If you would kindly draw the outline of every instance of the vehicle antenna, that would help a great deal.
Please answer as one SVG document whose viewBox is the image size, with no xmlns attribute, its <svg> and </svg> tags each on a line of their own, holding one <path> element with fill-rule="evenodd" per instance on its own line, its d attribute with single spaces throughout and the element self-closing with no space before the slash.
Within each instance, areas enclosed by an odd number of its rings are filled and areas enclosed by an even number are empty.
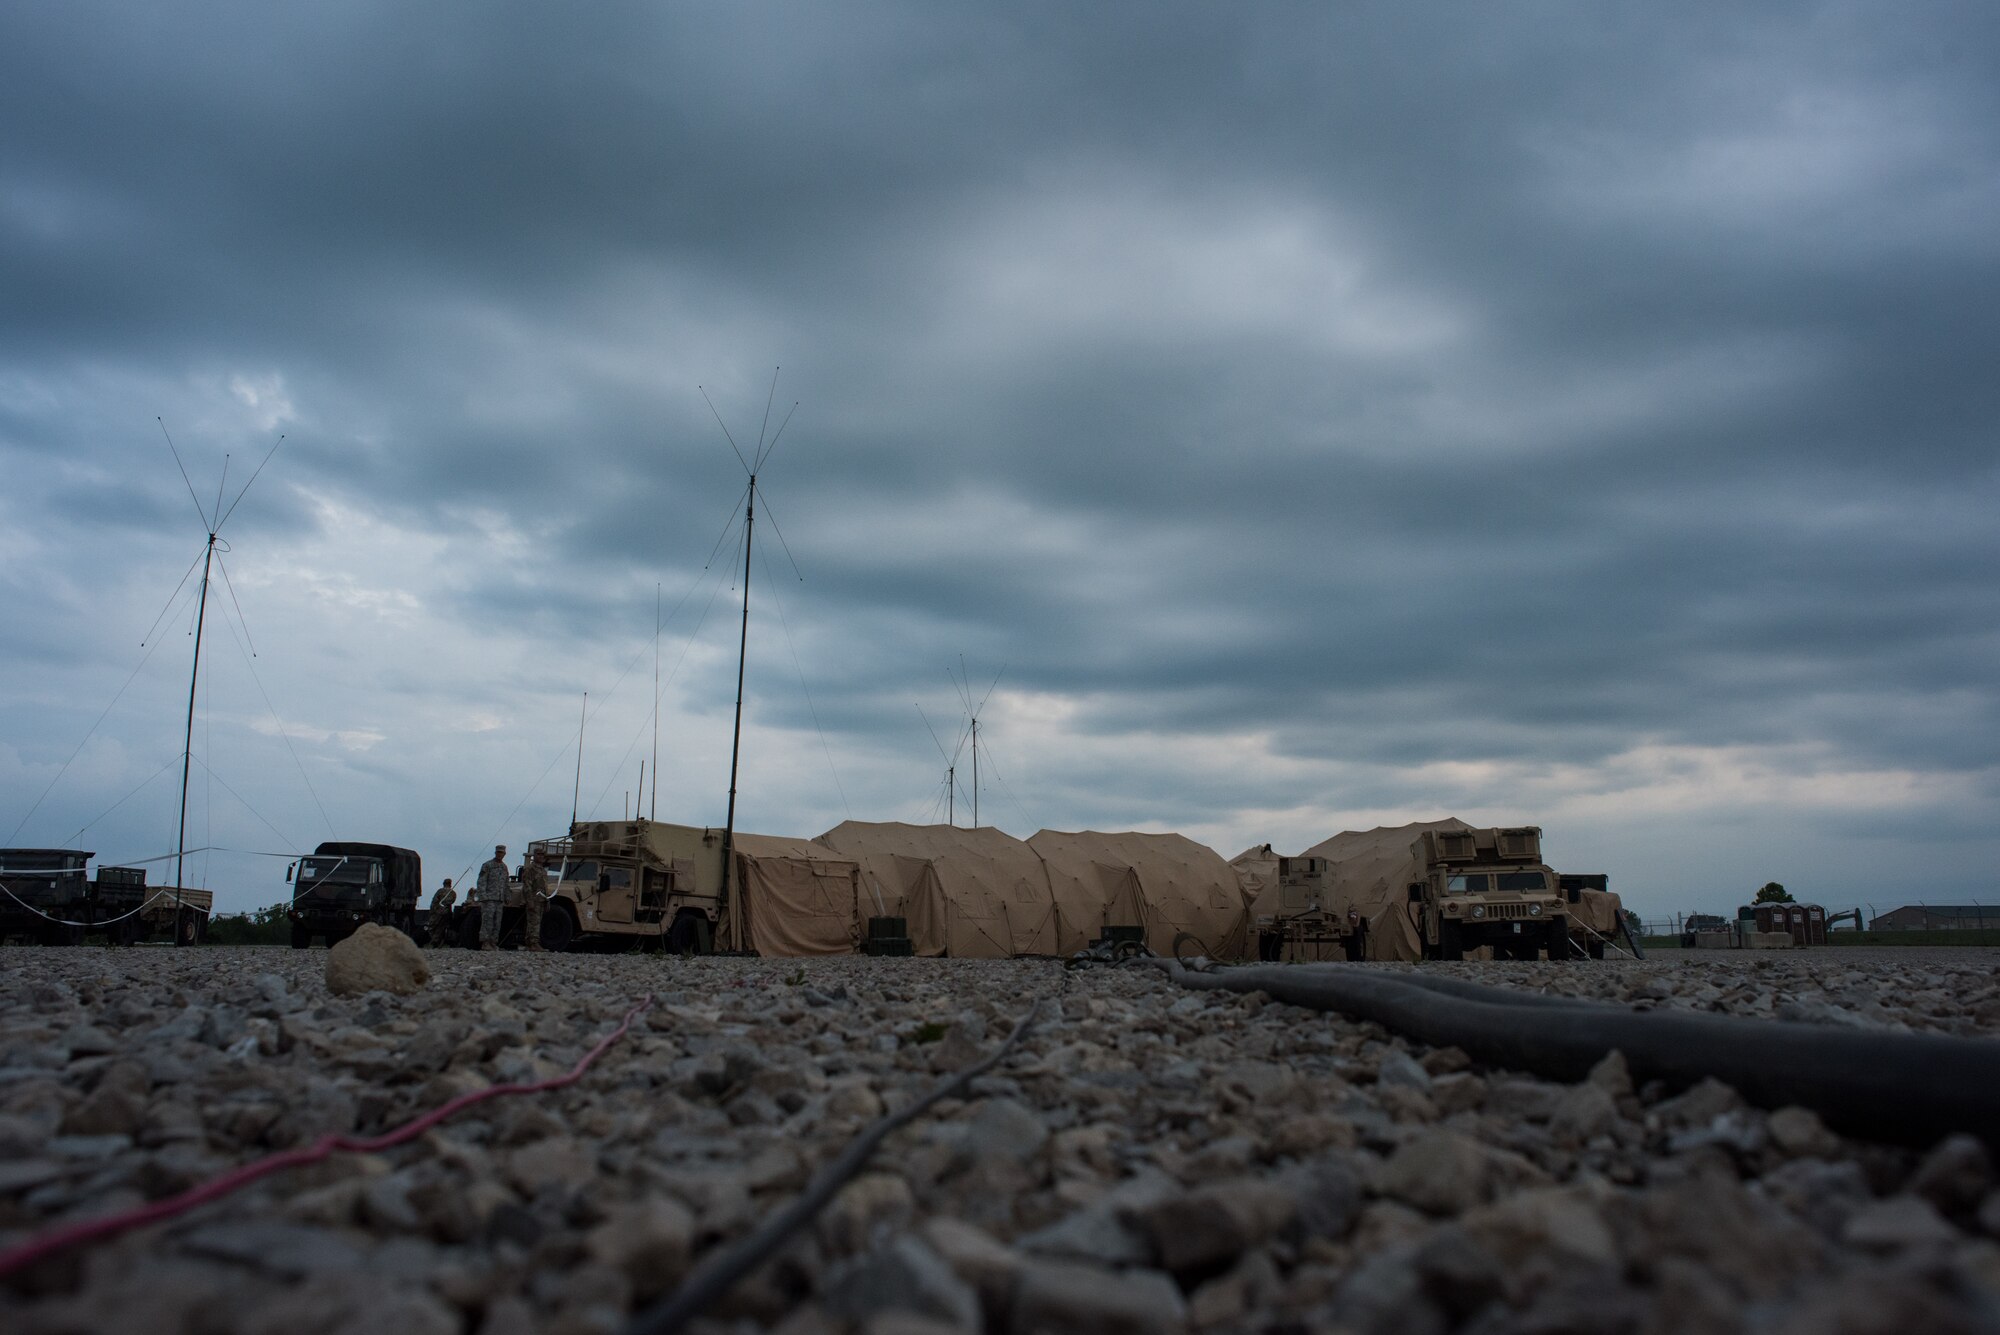
<svg viewBox="0 0 2000 1335">
<path fill-rule="evenodd" d="M 652 799 L 649 809 L 649 819 L 657 820 L 657 789 L 658 773 L 660 689 L 660 611 L 661 585 L 656 581 L 656 603 L 654 645 L 655 652 L 653 698 L 653 785 Z"/>
<path fill-rule="evenodd" d="M 580 794 L 580 783 L 583 758 L 584 730 L 587 719 L 588 691 L 583 693 L 583 699 L 579 725 L 578 751 L 575 782 L 573 787 L 572 828 L 576 824 Z"/>
</svg>

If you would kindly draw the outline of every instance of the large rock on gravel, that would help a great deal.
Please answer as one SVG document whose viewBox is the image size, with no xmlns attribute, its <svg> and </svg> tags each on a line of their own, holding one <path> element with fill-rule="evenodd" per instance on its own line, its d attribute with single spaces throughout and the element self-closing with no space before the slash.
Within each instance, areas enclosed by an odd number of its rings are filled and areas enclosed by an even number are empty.
<svg viewBox="0 0 2000 1335">
<path fill-rule="evenodd" d="M 353 934 L 335 945 L 329 953 L 325 979 L 329 992 L 342 996 L 381 991 L 399 995 L 414 994 L 428 982 L 430 974 L 423 954 L 405 933 L 375 924 L 364 924 Z"/>
</svg>

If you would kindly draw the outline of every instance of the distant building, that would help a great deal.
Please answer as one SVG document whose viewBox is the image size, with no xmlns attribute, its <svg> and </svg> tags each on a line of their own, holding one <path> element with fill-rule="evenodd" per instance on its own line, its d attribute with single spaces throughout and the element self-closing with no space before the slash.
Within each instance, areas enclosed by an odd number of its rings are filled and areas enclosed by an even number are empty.
<svg viewBox="0 0 2000 1335">
<path fill-rule="evenodd" d="M 2000 929 L 2000 905 L 1910 905 L 1897 908 L 1870 921 L 1870 930 L 1943 930 Z"/>
</svg>

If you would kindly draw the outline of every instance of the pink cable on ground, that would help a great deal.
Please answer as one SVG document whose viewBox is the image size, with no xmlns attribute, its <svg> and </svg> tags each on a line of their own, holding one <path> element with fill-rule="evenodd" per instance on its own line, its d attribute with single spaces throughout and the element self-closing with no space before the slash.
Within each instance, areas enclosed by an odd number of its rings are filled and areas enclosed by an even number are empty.
<svg viewBox="0 0 2000 1335">
<path fill-rule="evenodd" d="M 284 1169 L 322 1161 L 338 1151 L 376 1152 L 408 1141 L 473 1105 L 500 1096 L 548 1092 L 576 1083 L 607 1049 L 625 1035 L 634 1019 L 653 1005 L 650 992 L 627 1012 L 617 1027 L 589 1050 L 567 1074 L 539 1082 L 501 1084 L 466 1093 L 400 1127 L 376 1137 L 359 1137 L 331 1132 L 305 1148 L 280 1152 L 244 1165 L 182 1193 L 127 1211 L 63 1228 L 0 1253 L 0 1277 L 6 1277 L 59 1253 L 179 1215 L 197 1206 L 232 1193 L 254 1181 Z"/>
</svg>

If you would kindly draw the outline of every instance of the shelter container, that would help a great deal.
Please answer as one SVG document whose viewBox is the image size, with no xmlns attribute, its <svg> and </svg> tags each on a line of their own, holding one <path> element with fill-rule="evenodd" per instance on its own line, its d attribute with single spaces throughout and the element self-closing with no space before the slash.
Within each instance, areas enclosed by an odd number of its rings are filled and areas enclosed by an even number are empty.
<svg viewBox="0 0 2000 1335">
<path fill-rule="evenodd" d="M 872 897 L 864 894 L 859 863 L 814 840 L 740 833 L 733 837 L 736 891 L 726 909 L 728 931 L 725 940 L 736 949 L 746 949 L 766 957 L 797 957 L 854 953 L 860 943 L 862 921 L 875 913 Z"/>
</svg>

